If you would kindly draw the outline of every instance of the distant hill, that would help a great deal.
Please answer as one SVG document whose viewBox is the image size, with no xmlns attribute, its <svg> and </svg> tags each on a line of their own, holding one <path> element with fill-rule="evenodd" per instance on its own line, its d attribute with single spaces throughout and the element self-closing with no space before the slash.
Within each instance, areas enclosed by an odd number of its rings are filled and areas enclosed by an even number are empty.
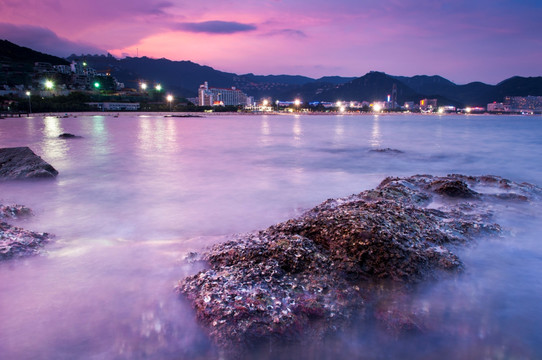
<svg viewBox="0 0 542 360">
<path fill-rule="evenodd" d="M 274 96 L 278 93 L 284 92 L 285 89 L 294 88 L 309 83 L 313 83 L 317 80 L 308 77 L 285 75 L 255 75 L 250 73 L 241 75 L 216 70 L 208 66 L 204 66 L 188 61 L 173 61 L 166 59 L 153 59 L 145 57 L 137 58 L 128 57 L 119 60 L 109 55 L 71 55 L 68 60 L 84 60 L 92 67 L 100 71 L 108 71 L 128 87 L 138 88 L 140 81 L 154 82 L 162 84 L 165 88 L 170 89 L 179 95 L 189 97 L 197 95 L 197 88 L 206 81 L 213 87 L 222 87 L 229 88 L 234 86 L 257 98 L 261 96 Z M 330 77 L 328 82 L 344 83 L 352 78 Z"/>
<path fill-rule="evenodd" d="M 22 47 L 10 42 L 7 40 L 0 40 L 0 62 L 9 63 L 20 63 L 33 64 L 36 62 L 47 62 L 53 65 L 69 65 L 70 63 L 65 59 L 35 51 L 26 47 Z"/>
</svg>

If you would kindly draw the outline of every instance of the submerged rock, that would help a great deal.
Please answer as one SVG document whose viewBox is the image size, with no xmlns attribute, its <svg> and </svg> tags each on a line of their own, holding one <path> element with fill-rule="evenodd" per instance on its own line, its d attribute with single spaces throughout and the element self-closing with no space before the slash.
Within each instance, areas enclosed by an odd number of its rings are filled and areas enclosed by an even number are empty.
<svg viewBox="0 0 542 360">
<path fill-rule="evenodd" d="M 396 154 L 400 154 L 405 153 L 402 151 L 397 149 L 387 148 L 376 148 L 378 149 L 373 149 L 369 150 L 369 152 L 376 153 L 381 153 Z"/>
<path fill-rule="evenodd" d="M 82 136 L 75 135 L 70 133 L 63 133 L 58 136 L 58 137 L 64 139 L 69 139 L 82 138 Z"/>
<path fill-rule="evenodd" d="M 54 178 L 59 172 L 38 156 L 28 147 L 17 147 L 13 148 L 0 148 L 0 179 L 9 180 L 13 180 L 37 178 Z"/>
<path fill-rule="evenodd" d="M 299 217 L 273 226 L 260 232 L 237 236 L 232 240 L 213 247 L 201 257 L 208 262 L 208 269 L 179 281 L 178 291 L 190 300 L 198 318 L 219 346 L 229 352 L 265 344 L 299 341 L 305 337 L 320 338 L 339 329 L 353 318 L 354 313 L 357 319 L 368 308 L 374 293 L 383 281 L 399 284 L 404 288 L 421 281 L 459 272 L 463 266 L 461 261 L 452 251 L 454 247 L 482 234 L 495 235 L 501 231 L 500 226 L 491 222 L 491 213 L 483 206 L 486 196 L 476 192 L 468 186 L 490 186 L 506 184 L 509 196 L 491 197 L 502 200 L 531 196 L 541 190 L 529 184 L 517 184 L 498 177 L 469 177 L 458 175 L 439 177 L 418 175 L 406 178 L 387 178 L 377 188 L 344 198 L 327 200 Z M 394 330 L 416 330 L 421 326 L 416 319 L 393 308 L 386 310 L 373 304 L 374 318 L 386 323 L 385 327 Z M 437 209 L 427 207 L 436 201 L 447 204 Z"/>
</svg>

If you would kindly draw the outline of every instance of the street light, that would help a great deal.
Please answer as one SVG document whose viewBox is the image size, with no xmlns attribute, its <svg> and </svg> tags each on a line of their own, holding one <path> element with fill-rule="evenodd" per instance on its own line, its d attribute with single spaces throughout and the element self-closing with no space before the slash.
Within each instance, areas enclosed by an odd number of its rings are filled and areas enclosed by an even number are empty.
<svg viewBox="0 0 542 360">
<path fill-rule="evenodd" d="M 147 89 L 147 84 L 143 82 L 143 83 L 140 84 L 141 89 L 144 91 Z"/>
<path fill-rule="evenodd" d="M 95 82 L 94 85 L 95 88 L 98 89 L 100 88 L 100 83 L 99 82 Z"/>
<path fill-rule="evenodd" d="M 26 91 L 26 95 L 28 96 L 29 104 L 29 114 L 33 113 L 32 112 L 31 105 L 31 93 L 30 91 Z"/>
<path fill-rule="evenodd" d="M 161 92 L 162 88 L 161 84 L 158 84 L 155 86 L 155 90 L 159 92 L 160 90 Z"/>
<path fill-rule="evenodd" d="M 49 90 L 52 90 L 54 88 L 54 84 L 53 81 L 49 80 L 46 80 L 45 83 L 45 88 Z"/>
<path fill-rule="evenodd" d="M 172 102 L 174 98 L 170 93 L 168 96 L 167 94 L 167 98 L 166 98 L 169 103 L 170 113 L 172 110 Z"/>
</svg>

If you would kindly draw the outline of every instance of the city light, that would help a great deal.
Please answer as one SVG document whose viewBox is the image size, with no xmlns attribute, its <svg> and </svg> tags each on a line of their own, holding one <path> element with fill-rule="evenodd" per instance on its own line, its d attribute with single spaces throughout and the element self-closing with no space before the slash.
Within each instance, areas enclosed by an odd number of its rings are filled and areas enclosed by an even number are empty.
<svg viewBox="0 0 542 360">
<path fill-rule="evenodd" d="M 145 83 L 141 83 L 140 86 L 143 91 L 145 91 L 147 88 L 147 84 Z"/>
<path fill-rule="evenodd" d="M 99 82 L 95 82 L 94 85 L 94 87 L 98 89 L 99 87 L 100 89 L 100 83 Z"/>
<path fill-rule="evenodd" d="M 267 99 L 264 99 L 263 101 L 263 105 L 264 107 L 268 106 L 269 102 Z"/>
<path fill-rule="evenodd" d="M 380 105 L 381 104 L 376 104 L 373 106 L 373 110 L 376 112 L 380 112 L 382 109 Z"/>
<path fill-rule="evenodd" d="M 26 91 L 26 95 L 28 96 L 29 104 L 29 114 L 33 113 L 32 112 L 31 103 L 31 93 L 30 91 Z"/>
<path fill-rule="evenodd" d="M 53 89 L 54 85 L 53 81 L 49 80 L 46 80 L 45 83 L 45 88 L 49 90 Z"/>
<path fill-rule="evenodd" d="M 168 94 L 166 98 L 167 102 L 168 100 L 170 111 L 172 110 L 172 102 L 174 98 L 173 95 L 169 94 Z"/>
<path fill-rule="evenodd" d="M 301 103 L 301 102 L 299 99 L 295 99 L 294 101 L 294 105 L 297 107 L 299 107 Z"/>
<path fill-rule="evenodd" d="M 464 110 L 468 113 L 470 113 L 472 109 L 469 107 L 468 107 Z"/>
<path fill-rule="evenodd" d="M 341 113 L 344 112 L 345 112 L 346 108 L 343 106 L 341 106 L 339 110 Z"/>
<path fill-rule="evenodd" d="M 161 84 L 157 84 L 155 87 L 156 92 L 157 91 L 161 91 L 162 89 L 162 88 Z"/>
</svg>

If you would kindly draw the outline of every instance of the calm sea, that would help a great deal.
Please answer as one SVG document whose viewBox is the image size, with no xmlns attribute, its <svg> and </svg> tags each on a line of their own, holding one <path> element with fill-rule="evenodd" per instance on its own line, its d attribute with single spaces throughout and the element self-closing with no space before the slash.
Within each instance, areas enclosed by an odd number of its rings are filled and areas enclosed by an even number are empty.
<svg viewBox="0 0 542 360">
<path fill-rule="evenodd" d="M 542 185 L 542 116 L 444 116 L 386 115 L 342 116 L 272 115 L 267 116 L 227 115 L 198 118 L 176 118 L 153 115 L 122 114 L 118 116 L 38 117 L 0 120 L 0 147 L 28 146 L 57 169 L 61 174 L 53 181 L 0 183 L 0 204 L 24 204 L 34 209 L 35 217 L 16 224 L 27 229 L 52 233 L 57 235 L 44 256 L 0 263 L 0 359 L 172 359 L 217 358 L 217 352 L 195 321 L 193 311 L 172 291 L 178 280 L 195 271 L 181 261 L 189 251 L 198 251 L 233 234 L 261 229 L 294 216 L 328 198 L 345 196 L 374 187 L 387 176 L 406 176 L 420 173 L 439 175 L 458 173 L 475 175 L 496 174 L 515 181 Z M 402 303 L 439 326 L 439 332 L 403 336 L 386 336 L 369 323 L 359 325 L 325 344 L 311 344 L 281 352 L 281 357 L 298 357 L 300 353 L 313 358 L 353 358 L 472 359 L 542 358 L 542 214 L 538 201 L 508 207 L 495 205 L 496 220 L 508 230 L 500 239 L 482 239 L 459 251 L 467 271 L 455 279 L 425 285 Z M 58 135 L 65 132 L 80 135 L 82 139 L 58 139 Z M 400 152 L 370 152 L 390 148 Z"/>
</svg>

